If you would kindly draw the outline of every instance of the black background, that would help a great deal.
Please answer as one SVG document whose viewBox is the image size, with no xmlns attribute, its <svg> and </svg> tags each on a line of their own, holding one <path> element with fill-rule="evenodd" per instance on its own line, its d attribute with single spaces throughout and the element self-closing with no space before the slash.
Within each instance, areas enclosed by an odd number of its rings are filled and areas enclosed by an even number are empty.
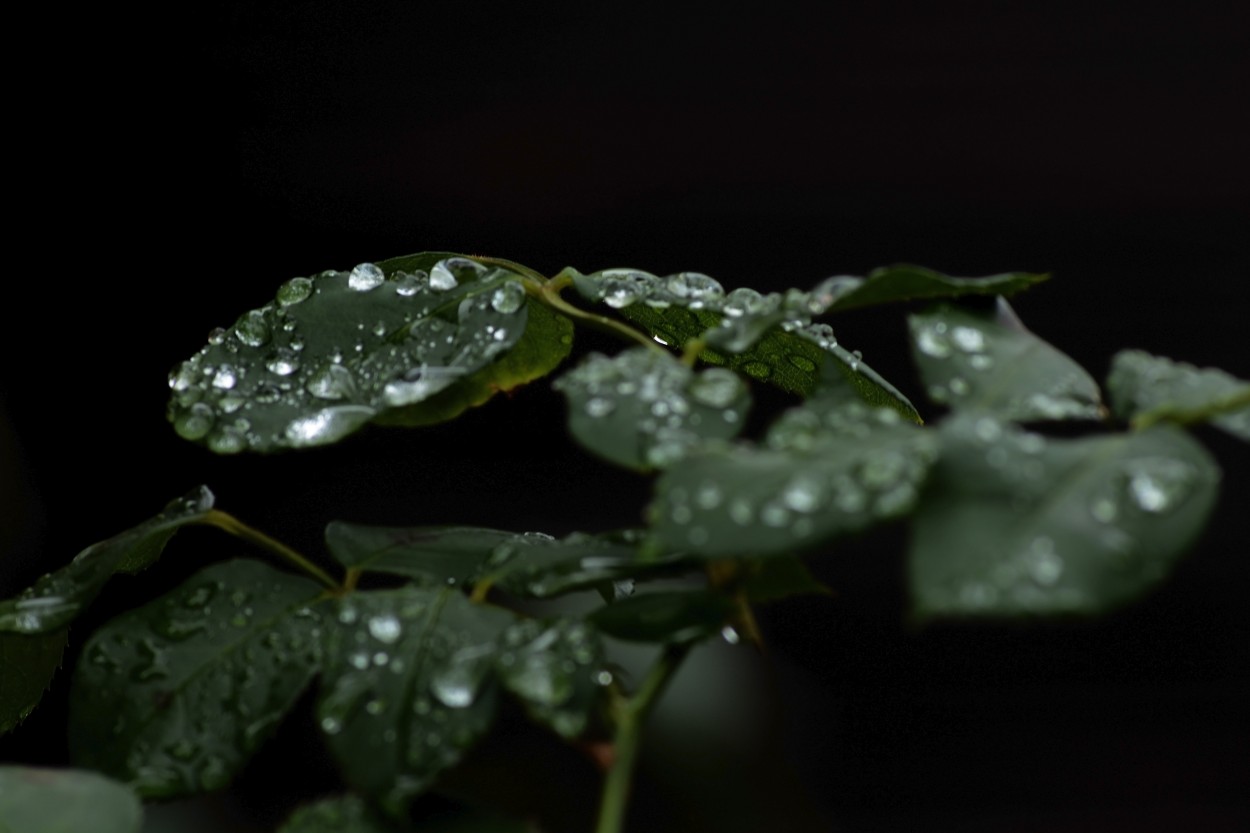
<svg viewBox="0 0 1250 833">
<path fill-rule="evenodd" d="M 206 4 L 130 19 L 111 11 L 50 22 L 30 35 L 45 85 L 16 92 L 10 172 L 19 217 L 7 294 L 0 400 L 0 547 L 4 595 L 204 481 L 226 510 L 312 553 L 328 519 L 394 524 L 467 523 L 556 533 L 637 524 L 648 484 L 567 446 L 560 399 L 541 382 L 441 427 L 408 432 L 372 430 L 335 448 L 272 458 L 217 458 L 177 438 L 164 420 L 166 372 L 289 277 L 430 248 L 502 256 L 551 274 L 563 266 L 706 271 L 728 286 L 780 289 L 894 262 L 916 262 L 960 276 L 1026 269 L 1056 276 L 1015 303 L 1024 322 L 1101 377 L 1115 350 L 1131 346 L 1249 377 L 1247 49 L 1245 27 L 1219 12 L 1164 15 L 1121 3 L 1073 14 L 1055 6 L 828 4 L 819 8 L 697 2 L 681 6 L 287 2 Z M 1204 429 L 1199 432 L 1226 468 L 1224 497 L 1208 534 L 1167 585 L 1137 606 L 1094 623 L 906 627 L 901 530 L 887 530 L 811 560 L 838 597 L 782 603 L 763 612 L 768 661 L 712 652 L 756 683 L 689 682 L 676 699 L 742 700 L 735 723 L 706 738 L 659 714 L 633 817 L 637 829 L 1232 830 L 1244 816 L 1250 652 L 1246 446 Z M 244 779 L 244 810 L 267 823 L 295 796 L 274 786 L 287 771 L 328 789 L 320 762 L 292 728 Z M 898 312 L 849 314 L 833 322 L 839 337 L 919 402 Z M 149 595 L 239 546 L 207 530 L 185 531 L 160 566 L 121 594 Z M 47 704 L 8 744 L 5 757 L 60 761 L 64 679 Z M 585 766 L 561 760 L 546 814 L 576 826 L 595 801 Z M 504 748 L 495 762 L 504 782 L 563 754 Z M 101 620 L 127 603 L 106 600 L 92 616 Z"/>
</svg>

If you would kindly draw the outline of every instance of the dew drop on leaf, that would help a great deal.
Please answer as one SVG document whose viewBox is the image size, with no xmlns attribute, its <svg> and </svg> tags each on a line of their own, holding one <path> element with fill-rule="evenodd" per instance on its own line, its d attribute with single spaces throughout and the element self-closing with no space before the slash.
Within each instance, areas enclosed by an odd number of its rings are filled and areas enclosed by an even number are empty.
<svg viewBox="0 0 1250 833">
<path fill-rule="evenodd" d="M 312 294 L 313 284 L 311 279 L 304 277 L 296 277 L 289 280 L 280 287 L 276 295 L 276 299 L 280 305 L 285 307 L 301 303 Z"/>
<path fill-rule="evenodd" d="M 355 291 L 365 292 L 375 289 L 384 283 L 385 277 L 381 269 L 373 263 L 362 263 L 353 268 L 348 277 L 348 286 Z"/>
</svg>

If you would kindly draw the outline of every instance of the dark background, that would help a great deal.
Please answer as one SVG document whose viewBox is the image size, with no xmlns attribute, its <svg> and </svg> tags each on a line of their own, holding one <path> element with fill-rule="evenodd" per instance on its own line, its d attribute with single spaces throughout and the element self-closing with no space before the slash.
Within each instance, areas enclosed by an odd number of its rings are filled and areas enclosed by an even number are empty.
<svg viewBox="0 0 1250 833">
<path fill-rule="evenodd" d="M 289 277 L 430 248 L 503 256 L 552 274 L 564 265 L 706 271 L 728 286 L 780 289 L 894 262 L 915 262 L 961 276 L 1024 269 L 1056 276 L 1015 303 L 1023 320 L 1101 378 L 1115 350 L 1132 346 L 1250 377 L 1247 192 L 1247 29 L 1231 16 L 1195 9 L 1169 16 L 1125 3 L 1093 8 L 974 5 L 828 4 L 820 9 L 702 2 L 682 6 L 288 2 L 202 4 L 139 19 L 108 11 L 51 22 L 28 35 L 55 84 L 17 93 L 10 175 L 22 220 L 14 237 L 0 382 L 0 591 L 6 594 L 204 481 L 226 510 L 312 553 L 328 519 L 393 524 L 467 523 L 556 533 L 637 524 L 648 484 L 567 447 L 560 399 L 541 382 L 444 426 L 409 432 L 372 430 L 335 448 L 276 457 L 219 459 L 178 439 L 164 420 L 166 372 Z M 838 597 L 782 603 L 762 613 L 769 660 L 710 652 L 741 676 L 688 681 L 674 699 L 696 705 L 656 722 L 633 816 L 639 830 L 1233 830 L 1245 814 L 1250 608 L 1246 603 L 1250 461 L 1245 445 L 1205 429 L 1200 434 L 1226 467 L 1225 493 L 1209 533 L 1164 588 L 1135 607 L 1094 623 L 905 626 L 901 530 L 886 530 L 811 561 Z M 839 337 L 920 403 L 898 312 L 849 314 L 833 321 Z M 275 772 L 295 772 L 328 789 L 317 758 L 291 730 L 244 779 L 244 810 L 265 821 L 286 810 Z M 239 546 L 208 530 L 185 531 L 160 566 L 122 592 L 147 596 Z M 4 757 L 58 762 L 64 679 L 47 704 L 8 744 Z M 593 779 L 565 761 L 562 804 L 593 807 Z M 743 701 L 702 737 L 683 716 Z M 531 753 L 507 767 L 503 780 L 546 766 Z M 101 620 L 126 604 L 106 599 L 92 616 Z"/>
</svg>

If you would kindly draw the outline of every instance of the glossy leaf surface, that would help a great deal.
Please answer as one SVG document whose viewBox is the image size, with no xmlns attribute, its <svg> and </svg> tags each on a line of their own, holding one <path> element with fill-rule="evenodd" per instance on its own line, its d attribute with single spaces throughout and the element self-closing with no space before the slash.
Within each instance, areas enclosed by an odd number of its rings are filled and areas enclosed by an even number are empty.
<svg viewBox="0 0 1250 833">
<path fill-rule="evenodd" d="M 41 634 L 53 633 L 66 627 L 97 595 L 111 576 L 117 572 L 133 573 L 144 569 L 157 559 L 178 528 L 187 524 L 202 521 L 212 508 L 214 497 L 206 487 L 200 487 L 168 505 L 155 517 L 119 535 L 86 548 L 68 565 L 43 577 L 17 597 L 0 602 L 0 633 Z"/>
<path fill-rule="evenodd" d="M 984 410 L 1012 420 L 1100 419 L 1104 413 L 1097 384 L 1076 362 L 1024 328 L 1004 300 L 1000 298 L 995 313 L 945 306 L 909 317 L 915 358 L 931 399 L 957 410 Z"/>
<path fill-rule="evenodd" d="M 470 527 L 424 527 L 410 528 L 376 527 L 333 522 L 326 528 L 327 545 L 339 563 L 368 572 L 401 575 L 424 587 L 438 588 L 448 584 L 473 585 L 486 582 L 518 597 L 545 598 L 625 579 L 657 577 L 688 569 L 695 562 L 680 555 L 644 562 L 637 559 L 642 534 L 631 530 L 600 534 L 574 533 L 560 540 L 539 532 L 517 533 Z"/>
<path fill-rule="evenodd" d="M 1206 451 L 1181 430 L 1166 425 L 1130 434 L 1071 440 L 1046 439 L 985 415 L 956 418 L 942 427 L 944 450 L 915 516 L 909 575 L 916 613 L 921 616 L 1012 616 L 1026 614 L 1094 614 L 1113 609 L 1137 597 L 1161 581 L 1201 530 L 1215 502 L 1220 472 Z"/>
<path fill-rule="evenodd" d="M 223 788 L 271 733 L 319 669 L 320 586 L 306 578 L 280 572 L 258 561 L 238 560 L 218 564 L 201 571 L 172 593 L 115 619 L 93 634 L 87 643 L 73 681 L 70 721 L 71 749 L 77 762 L 129 781 L 144 796 L 160 797 L 186 795 Z"/>
<path fill-rule="evenodd" d="M 875 269 L 865 278 L 839 276 L 828 279 L 813 290 L 813 295 L 831 297 L 826 309 L 833 312 L 903 301 L 960 297 L 974 295 L 1010 295 L 1048 279 L 1049 275 L 1018 272 L 975 278 L 952 277 L 920 266 L 902 264 Z"/>
<path fill-rule="evenodd" d="M 206 347 L 171 373 L 170 419 L 182 437 L 204 443 L 215 452 L 263 451 L 334 443 L 375 419 L 399 424 L 423 424 L 448 418 L 494 393 L 546 372 L 568 352 L 567 333 L 550 316 L 508 365 L 489 368 L 523 342 L 531 306 L 520 274 L 444 253 L 425 253 L 374 264 L 362 263 L 348 272 L 324 272 L 312 278 L 294 278 L 282 285 L 273 301 L 240 317 L 230 328 L 213 332 Z"/>
<path fill-rule="evenodd" d="M 789 413 L 770 431 L 766 447 L 709 451 L 686 459 L 666 472 L 657 483 L 656 496 L 649 510 L 654 547 L 662 552 L 680 549 L 709 557 L 787 555 L 910 511 L 937 448 L 934 438 L 888 409 L 876 409 L 857 402 L 828 406 L 823 398 Z"/>
<path fill-rule="evenodd" d="M 601 663 L 597 637 L 583 625 L 537 624 L 495 607 L 473 604 L 454 589 L 427 590 L 409 586 L 398 590 L 355 594 L 342 600 L 328 645 L 323 690 L 318 709 L 321 727 L 350 784 L 378 801 L 390 814 L 401 816 L 412 799 L 461 758 L 487 730 L 495 716 L 500 683 L 518 694 L 536 716 L 560 730 L 576 733 L 583 725 L 590 702 L 582 696 Z"/>
<path fill-rule="evenodd" d="M 848 384 L 867 402 L 894 408 L 912 420 L 920 421 L 918 415 L 906 397 L 863 362 L 861 355 L 840 345 L 828 325 L 810 323 L 812 316 L 826 312 L 833 297 L 818 290 L 763 294 L 743 287 L 727 293 L 716 280 L 698 273 L 682 273 L 662 278 L 638 270 L 614 269 L 575 278 L 575 287 L 589 300 L 607 305 L 663 342 L 679 349 L 694 341 L 703 340 L 708 347 L 700 352 L 700 358 L 807 397 L 822 386 Z"/>
<path fill-rule="evenodd" d="M 50 769 L 14 766 L 0 766 L 0 831 L 11 833 L 139 833 L 143 818 L 142 807 L 134 792 L 127 786 L 93 772 L 68 769 Z"/>
<path fill-rule="evenodd" d="M 1164 420 L 1185 423 L 1207 421 L 1244 440 L 1250 441 L 1250 383 L 1216 368 L 1203 368 L 1134 350 L 1120 352 L 1115 356 L 1108 379 L 1108 389 L 1116 414 L 1137 424 Z"/>
<path fill-rule="evenodd" d="M 668 354 L 645 348 L 635 348 L 611 357 L 591 353 L 579 366 L 560 377 L 553 385 L 569 399 L 569 431 L 584 447 L 616 464 L 642 470 L 667 467 L 708 441 L 732 438 L 741 430 L 750 401 L 749 388 L 735 372 L 719 367 L 696 372 Z"/>
<path fill-rule="evenodd" d="M 10 732 L 34 709 L 51 683 L 61 663 L 68 636 L 67 628 L 47 633 L 29 634 L 0 633 L 0 707 L 0 735 Z"/>
</svg>

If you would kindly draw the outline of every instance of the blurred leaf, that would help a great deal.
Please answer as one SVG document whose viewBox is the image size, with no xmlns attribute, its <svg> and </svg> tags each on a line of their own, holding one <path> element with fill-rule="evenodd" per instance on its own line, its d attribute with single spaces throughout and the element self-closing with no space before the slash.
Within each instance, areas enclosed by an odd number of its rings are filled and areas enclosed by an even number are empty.
<svg viewBox="0 0 1250 833">
<path fill-rule="evenodd" d="M 1048 279 L 1049 275 L 1017 272 L 1000 274 L 978 278 L 963 278 L 953 277 L 918 266 L 902 264 L 875 269 L 864 279 L 840 276 L 828 279 L 814 289 L 812 294 L 818 298 L 828 298 L 825 309 L 835 312 L 895 302 L 925 299 L 950 298 L 973 295 L 1010 295 Z"/>
<path fill-rule="evenodd" d="M 701 359 L 807 397 L 822 386 L 847 384 L 868 403 L 893 408 L 908 418 L 919 422 L 919 416 L 907 398 L 863 362 L 860 354 L 841 347 L 828 325 L 810 323 L 810 318 L 827 310 L 826 296 L 795 290 L 765 295 L 744 287 L 725 293 L 718 281 L 698 273 L 679 273 L 663 279 L 638 270 L 614 269 L 587 275 L 574 275 L 575 286 L 587 300 L 603 303 L 651 335 L 678 349 L 703 338 L 708 347 L 699 353 Z"/>
<path fill-rule="evenodd" d="M 1104 414 L 1097 383 L 1074 361 L 1025 329 L 1001 297 L 995 313 L 941 305 L 926 313 L 909 316 L 915 358 L 931 399 L 957 410 L 986 410 L 1012 420 L 1100 419 Z"/>
<path fill-rule="evenodd" d="M 0 633 L 0 692 L 0 735 L 6 734 L 14 729 L 38 704 L 60 666 L 68 634 L 67 628 L 56 631 L 31 635 L 10 633 Z"/>
<path fill-rule="evenodd" d="M 129 787 L 93 772 L 64 769 L 49 769 L 0 765 L 0 831 L 11 833 L 139 833 L 143 816 L 141 804 Z"/>
<path fill-rule="evenodd" d="M 327 545 L 340 564 L 367 572 L 400 575 L 428 588 L 439 588 L 448 584 L 471 585 L 487 582 L 518 597 L 545 598 L 625 579 L 659 577 L 687 570 L 696 562 L 677 554 L 660 560 L 639 561 L 638 551 L 642 533 L 630 530 L 593 535 L 576 532 L 560 540 L 538 532 L 516 533 L 469 527 L 433 527 L 399 528 L 362 526 L 335 521 L 326 528 Z"/>
<path fill-rule="evenodd" d="M 802 560 L 796 557 L 777 556 L 743 562 L 742 574 L 735 582 L 745 592 L 747 600 L 754 604 L 763 604 L 799 595 L 832 595 L 832 591 L 813 576 Z"/>
<path fill-rule="evenodd" d="M 472 603 L 453 589 L 429 590 L 409 586 L 395 590 L 354 594 L 342 600 L 328 644 L 324 686 L 317 710 L 323 732 L 349 783 L 377 801 L 389 814 L 401 818 L 414 797 L 427 788 L 443 771 L 455 765 L 489 728 L 495 716 L 500 681 L 519 696 L 533 715 L 566 735 L 581 732 L 595 693 L 593 683 L 602 658 L 597 635 L 582 624 L 524 622 L 507 610 Z"/>
<path fill-rule="evenodd" d="M 750 401 L 749 389 L 737 374 L 722 368 L 713 368 L 697 373 L 668 354 L 641 347 L 627 350 L 611 358 L 591 353 L 579 366 L 560 377 L 553 386 L 569 397 L 569 431 L 585 447 L 608 460 L 627 467 L 643 470 L 667 467 L 710 440 L 730 439 L 741 430 Z"/>
<path fill-rule="evenodd" d="M 77 762 L 127 780 L 145 797 L 175 797 L 224 787 L 276 727 L 319 669 L 319 646 L 314 634 L 321 617 L 313 607 L 324 591 L 315 583 L 249 559 L 211 565 L 165 596 L 115 619 L 94 633 L 86 645 L 72 683 L 69 744 Z"/>
<path fill-rule="evenodd" d="M 362 263 L 349 272 L 324 272 L 312 278 L 294 278 L 281 286 L 274 301 L 241 316 L 228 330 L 216 331 L 202 350 L 171 373 L 170 420 L 183 438 L 203 442 L 217 454 L 333 444 L 371 421 L 421 425 L 450 417 L 502 390 L 549 372 L 568 353 L 568 327 L 544 310 L 530 339 L 523 340 L 531 308 L 521 274 L 445 253 L 424 253 L 374 264 Z M 517 347 L 521 352 L 501 367 L 492 367 Z"/>
<path fill-rule="evenodd" d="M 134 573 L 146 568 L 157 559 L 177 529 L 186 524 L 202 521 L 212 508 L 214 497 L 206 487 L 202 486 L 169 504 L 155 517 L 119 535 L 86 548 L 68 565 L 43 577 L 17 597 L 0 602 L 0 633 L 45 634 L 63 630 L 94 599 L 111 576 L 117 572 Z"/>
<path fill-rule="evenodd" d="M 684 642 L 700 640 L 719 632 L 734 609 L 731 600 L 722 594 L 707 590 L 683 590 L 679 591 L 659 591 L 627 598 L 599 608 L 589 617 L 591 622 L 604 633 L 622 640 L 645 642 Z"/>
<path fill-rule="evenodd" d="M 662 552 L 681 550 L 707 557 L 788 555 L 908 512 L 916 500 L 917 490 L 937 452 L 935 439 L 927 432 L 902 420 L 894 411 L 870 407 L 858 402 L 829 407 L 827 398 L 821 397 L 786 414 L 769 434 L 767 448 L 742 447 L 726 450 L 710 450 L 683 460 L 660 477 L 650 509 L 653 549 Z"/>
<path fill-rule="evenodd" d="M 949 615 L 1093 614 L 1108 611 L 1136 598 L 1161 581 L 1200 532 L 1217 498 L 1219 471 L 1207 452 L 1180 430 L 1165 425 L 1129 434 L 1070 440 L 1044 439 L 986 415 L 959 417 L 942 426 L 944 449 L 915 516 L 909 572 L 915 610 L 922 617 Z"/>
<path fill-rule="evenodd" d="M 321 800 L 301 807 L 295 810 L 277 833 L 402 833 L 409 828 L 405 825 L 399 826 L 372 813 L 366 803 L 357 796 L 345 795 Z"/>
<path fill-rule="evenodd" d="M 1135 350 L 1122 351 L 1115 356 L 1108 380 L 1108 389 L 1116 414 L 1137 424 L 1150 424 L 1163 420 L 1184 423 L 1206 421 L 1244 440 L 1250 441 L 1250 383 L 1215 368 L 1200 368 Z"/>
</svg>

